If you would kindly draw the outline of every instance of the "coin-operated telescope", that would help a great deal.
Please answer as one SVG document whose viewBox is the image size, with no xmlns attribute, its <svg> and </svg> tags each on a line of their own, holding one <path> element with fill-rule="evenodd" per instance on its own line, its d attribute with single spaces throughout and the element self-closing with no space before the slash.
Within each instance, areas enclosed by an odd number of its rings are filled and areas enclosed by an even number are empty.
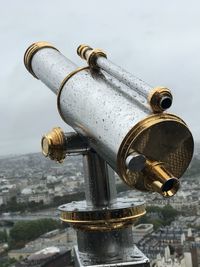
<svg viewBox="0 0 200 267">
<path fill-rule="evenodd" d="M 111 169 L 115 171 L 124 182 L 131 187 L 143 191 L 157 192 L 165 197 L 172 197 L 179 188 L 179 179 L 187 168 L 191 160 L 193 152 L 193 138 L 185 122 L 180 118 L 172 114 L 163 112 L 172 105 L 172 95 L 169 89 L 165 87 L 152 87 L 124 70 L 107 59 L 107 55 L 101 49 L 94 49 L 86 45 L 80 45 L 77 50 L 78 55 L 88 63 L 85 67 L 78 68 L 75 64 L 65 57 L 52 45 L 46 42 L 38 42 L 31 45 L 27 50 L 24 57 L 24 62 L 27 69 L 33 76 L 41 80 L 57 95 L 57 106 L 62 119 L 74 129 L 75 133 L 65 133 L 59 128 L 55 128 L 42 138 L 42 146 L 43 154 L 61 163 L 67 155 L 80 152 L 83 156 L 85 175 L 85 185 L 86 201 L 71 203 L 61 206 L 61 220 L 72 224 L 77 230 L 78 245 L 75 249 L 76 262 L 77 266 L 101 265 L 108 266 L 114 266 L 118 264 L 126 266 L 149 266 L 148 260 L 133 244 L 131 225 L 138 218 L 145 213 L 144 203 L 130 198 L 117 198 L 114 179 Z"/>
</svg>

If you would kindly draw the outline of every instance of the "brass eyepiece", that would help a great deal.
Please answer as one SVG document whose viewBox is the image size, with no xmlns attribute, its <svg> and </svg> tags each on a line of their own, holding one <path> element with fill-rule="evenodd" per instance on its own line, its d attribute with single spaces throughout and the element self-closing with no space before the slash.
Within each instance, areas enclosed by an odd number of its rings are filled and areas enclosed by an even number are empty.
<svg viewBox="0 0 200 267">
<path fill-rule="evenodd" d="M 56 50 L 57 50 L 53 45 L 48 42 L 42 41 L 40 42 L 36 42 L 34 43 L 30 46 L 29 46 L 24 55 L 24 64 L 26 68 L 34 77 L 38 79 L 33 70 L 32 69 L 31 63 L 32 59 L 36 52 L 37 53 L 40 49 L 47 48 L 52 48 Z"/>
<path fill-rule="evenodd" d="M 178 179 L 173 176 L 166 168 L 162 162 L 154 162 L 147 160 L 146 163 L 146 168 L 145 172 L 147 172 L 149 179 L 146 181 L 147 185 L 146 183 L 147 188 L 149 187 L 154 191 L 158 192 L 159 193 L 165 197 L 170 197 L 175 195 L 178 190 L 180 186 L 180 183 Z"/>
<path fill-rule="evenodd" d="M 162 87 L 157 87 L 153 89 L 148 98 L 148 100 L 153 112 L 155 113 L 159 113 L 164 111 L 169 108 L 172 104 L 173 97 L 170 90 L 168 88 Z"/>
</svg>

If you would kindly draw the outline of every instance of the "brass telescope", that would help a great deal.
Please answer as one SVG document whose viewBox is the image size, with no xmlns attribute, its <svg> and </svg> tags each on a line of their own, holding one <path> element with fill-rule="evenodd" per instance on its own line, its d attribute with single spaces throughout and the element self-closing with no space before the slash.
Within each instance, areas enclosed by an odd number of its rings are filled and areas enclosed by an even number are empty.
<svg viewBox="0 0 200 267">
<path fill-rule="evenodd" d="M 43 136 L 41 142 L 43 154 L 51 159 L 61 163 L 67 155 L 80 153 L 83 157 L 86 201 L 82 201 L 65 204 L 59 207 L 61 214 L 61 220 L 70 224 L 77 230 L 78 247 L 75 247 L 76 267 L 91 266 L 136 266 L 145 267 L 149 266 L 149 261 L 144 254 L 133 245 L 133 241 L 131 225 L 140 217 L 145 214 L 145 206 L 143 202 L 132 198 L 117 198 L 113 169 L 127 185 L 138 190 L 156 192 L 165 197 L 171 197 L 176 194 L 180 186 L 179 178 L 183 175 L 191 160 L 193 153 L 193 137 L 185 122 L 176 115 L 165 112 L 171 105 L 173 98 L 170 90 L 162 86 L 152 87 L 140 79 L 129 73 L 107 59 L 106 53 L 100 49 L 94 49 L 87 45 L 80 45 L 77 50 L 78 55 L 88 63 L 84 67 L 79 67 L 64 56 L 51 44 L 47 42 L 38 42 L 31 45 L 26 51 L 24 57 L 24 63 L 28 71 L 35 77 L 47 85 L 57 96 L 57 103 L 58 111 L 63 120 L 76 131 L 72 133 L 66 133 L 58 127 Z"/>
</svg>

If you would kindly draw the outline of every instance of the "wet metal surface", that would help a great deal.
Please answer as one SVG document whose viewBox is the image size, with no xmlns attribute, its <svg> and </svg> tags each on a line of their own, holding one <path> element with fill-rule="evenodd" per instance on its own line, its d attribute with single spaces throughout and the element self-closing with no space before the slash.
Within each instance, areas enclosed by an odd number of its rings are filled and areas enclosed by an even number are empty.
<svg viewBox="0 0 200 267">
<path fill-rule="evenodd" d="M 61 84 L 61 83 L 67 75 L 75 69 L 77 68 L 77 65 L 72 62 L 64 56 L 58 51 L 54 49 L 50 48 L 45 48 L 40 50 L 34 55 L 31 63 L 33 71 L 38 78 L 44 83 L 56 94 Z"/>
<path fill-rule="evenodd" d="M 104 71 L 100 73 L 92 73 L 88 70 L 83 70 L 69 79 L 63 88 L 61 95 L 60 102 L 61 112 L 67 123 L 71 126 L 79 133 L 89 137 L 90 143 L 94 149 L 103 156 L 112 167 L 116 167 L 116 159 L 119 146 L 129 130 L 138 122 L 150 114 L 148 107 L 141 95 L 131 89 Z M 45 48 L 40 50 L 33 56 L 32 63 L 32 68 L 37 77 L 43 82 L 56 94 L 62 82 L 66 76 L 77 68 L 77 66 L 55 49 Z"/>
<path fill-rule="evenodd" d="M 98 154 L 93 151 L 88 151 L 87 153 L 83 155 L 83 165 L 84 169 L 85 183 L 86 201 L 88 206 L 97 207 L 104 207 L 109 206 L 116 202 L 116 190 L 114 174 L 113 170 L 109 169 L 108 165 L 106 163 Z"/>
<path fill-rule="evenodd" d="M 95 257 L 95 255 L 87 253 L 83 253 L 79 252 L 77 247 L 76 245 L 74 250 L 75 254 L 75 266 L 78 267 L 82 267 L 87 266 L 87 267 L 91 266 L 96 267 L 107 267 L 111 266 L 115 267 L 120 266 L 127 266 L 148 267 L 150 266 L 148 258 L 134 245 L 130 248 L 124 249 L 124 253 L 122 257 L 118 251 L 118 255 L 110 255 L 109 260 L 110 261 L 105 261 L 104 257 L 100 263 L 99 258 Z M 108 260 L 108 258 L 106 258 L 106 260 Z"/>
<path fill-rule="evenodd" d="M 98 57 L 96 62 L 98 66 L 107 72 L 114 77 L 122 82 L 140 95 L 141 99 L 143 98 L 144 101 L 147 105 L 147 99 L 149 94 L 152 89 L 152 86 L 149 85 L 145 82 L 138 78 L 132 74 L 128 72 L 119 66 L 118 66 L 104 57 Z"/>
<path fill-rule="evenodd" d="M 131 99 L 124 94 L 120 88 L 124 88 L 124 92 L 126 86 L 107 74 L 108 73 L 100 74 L 91 74 L 89 70 L 85 70 L 78 73 L 71 78 L 64 86 L 61 95 L 60 102 L 61 112 L 63 117 L 66 118 L 66 122 L 73 127 L 76 131 L 85 136 L 89 136 L 89 141 L 91 145 L 112 167 L 116 169 L 116 160 L 118 151 L 121 144 L 127 133 L 131 130 L 134 125 L 151 113 L 136 100 Z"/>
<path fill-rule="evenodd" d="M 144 202 L 139 200 L 135 198 L 130 198 L 126 197 L 128 198 L 117 198 L 117 202 L 114 203 L 108 207 L 107 208 L 105 207 L 97 208 L 99 207 L 92 207 L 88 206 L 86 201 L 74 201 L 70 203 L 65 204 L 60 206 L 59 209 L 61 211 L 81 211 L 79 212 L 89 211 L 94 210 L 92 211 L 104 210 L 109 209 L 107 210 L 123 209 L 131 207 L 135 207 L 139 206 L 144 205 Z"/>
</svg>

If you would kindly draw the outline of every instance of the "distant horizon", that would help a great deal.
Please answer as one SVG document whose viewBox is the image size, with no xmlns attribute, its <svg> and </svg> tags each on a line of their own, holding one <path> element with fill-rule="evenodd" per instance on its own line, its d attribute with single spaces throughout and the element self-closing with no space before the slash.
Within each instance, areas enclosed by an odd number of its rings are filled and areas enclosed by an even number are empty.
<svg viewBox="0 0 200 267">
<path fill-rule="evenodd" d="M 41 153 L 42 155 L 42 151 L 30 151 L 32 152 L 28 152 L 22 153 L 24 152 L 20 153 L 12 153 L 4 154 L 0 154 L 0 159 L 5 157 L 9 157 L 10 155 L 10 157 L 15 156 L 22 156 L 32 154 Z M 195 147 L 196 149 L 199 145 L 200 148 L 200 140 L 195 140 L 194 143 L 194 152 L 196 152 Z"/>
</svg>

